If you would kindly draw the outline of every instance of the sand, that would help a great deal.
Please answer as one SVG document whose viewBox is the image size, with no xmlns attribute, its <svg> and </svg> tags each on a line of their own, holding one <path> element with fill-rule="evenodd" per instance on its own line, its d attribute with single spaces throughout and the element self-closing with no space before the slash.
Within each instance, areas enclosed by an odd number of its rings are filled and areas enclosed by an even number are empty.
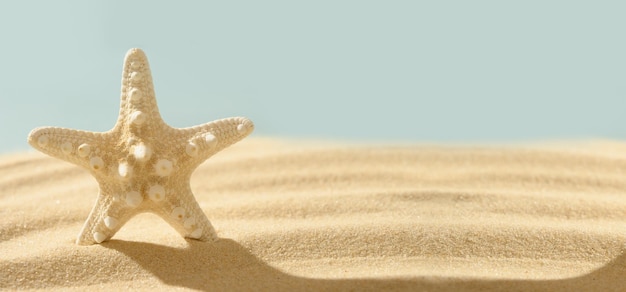
<svg viewBox="0 0 626 292">
<path fill-rule="evenodd" d="M 222 238 L 214 244 L 184 239 L 154 214 L 142 214 L 132 219 L 111 241 L 91 246 L 78 246 L 73 243 L 97 196 L 97 183 L 84 169 L 34 152 L 0 155 L 0 289 L 99 290 L 135 289 L 140 290 L 194 289 L 208 291 L 280 290 L 343 291 L 390 290 L 465 291 L 626 291 L 626 144 L 608 141 L 548 143 L 493 146 L 365 145 L 302 142 L 252 137 L 218 154 L 200 166 L 192 176 L 192 187 L 199 203 Z"/>
</svg>

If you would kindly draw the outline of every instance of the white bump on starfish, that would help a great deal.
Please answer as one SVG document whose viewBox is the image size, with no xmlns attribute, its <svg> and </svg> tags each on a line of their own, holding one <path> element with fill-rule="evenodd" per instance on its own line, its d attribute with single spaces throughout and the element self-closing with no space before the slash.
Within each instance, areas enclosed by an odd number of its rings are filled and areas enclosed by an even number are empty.
<svg viewBox="0 0 626 292">
<path fill-rule="evenodd" d="M 162 177 L 170 175 L 173 169 L 173 165 L 171 161 L 166 159 L 159 159 L 155 165 L 155 170 L 156 174 Z"/>
<path fill-rule="evenodd" d="M 117 225 L 118 223 L 118 219 L 115 218 L 110 216 L 106 216 L 108 217 L 105 217 L 103 221 L 104 221 L 105 226 L 110 229 L 114 229 Z"/>
<path fill-rule="evenodd" d="M 196 144 L 192 142 L 190 142 L 186 145 L 186 149 L 185 150 L 187 155 L 193 157 L 197 156 L 198 152 L 198 148 Z"/>
<path fill-rule="evenodd" d="M 148 189 L 148 194 L 149 198 L 153 201 L 158 202 L 162 201 L 165 197 L 165 188 L 162 186 L 157 184 L 150 187 L 149 191 Z"/>
<path fill-rule="evenodd" d="M 131 123 L 137 125 L 142 125 L 146 120 L 146 116 L 143 112 L 139 111 L 136 111 L 131 114 L 130 119 Z"/>
<path fill-rule="evenodd" d="M 70 154 L 72 152 L 73 148 L 73 146 L 71 142 L 65 142 L 61 145 L 61 149 L 64 154 Z"/>
<path fill-rule="evenodd" d="M 211 135 L 210 133 L 205 135 L 205 141 L 207 145 L 207 146 L 211 147 L 215 146 L 217 142 L 217 138 L 212 134 Z"/>
<path fill-rule="evenodd" d="M 173 209 L 170 215 L 171 215 L 171 217 L 177 220 L 182 220 L 185 216 L 185 209 L 181 207 L 177 207 Z"/>
<path fill-rule="evenodd" d="M 130 78 L 131 82 L 140 82 L 143 78 L 142 74 L 138 72 L 132 72 Z"/>
<path fill-rule="evenodd" d="M 46 146 L 48 144 L 49 140 L 48 136 L 46 135 L 41 135 L 37 140 L 39 146 L 42 147 Z"/>
<path fill-rule="evenodd" d="M 91 150 L 91 148 L 88 144 L 84 143 L 85 144 L 82 144 L 78 147 L 77 152 L 80 157 L 84 157 L 88 156 Z"/>
<path fill-rule="evenodd" d="M 144 144 L 140 143 L 134 147 L 133 154 L 136 160 L 143 162 L 149 160 L 152 152 L 151 149 Z"/>
<path fill-rule="evenodd" d="M 185 229 L 190 229 L 194 227 L 196 222 L 194 218 L 190 217 L 191 218 L 187 218 L 184 222 L 183 225 Z"/>
<path fill-rule="evenodd" d="M 201 237 L 202 233 L 202 228 L 198 228 L 196 229 L 190 234 L 189 235 L 190 238 L 197 239 Z"/>
<path fill-rule="evenodd" d="M 222 149 L 242 139 L 252 131 L 253 123 L 245 118 L 227 118 L 184 129 L 172 128 L 161 119 L 155 98 L 149 65 L 145 54 L 139 49 L 131 49 L 125 56 L 123 73 L 119 117 L 111 130 L 106 132 L 91 132 L 53 127 L 37 128 L 29 134 L 28 141 L 36 149 L 44 153 L 93 170 L 91 174 L 97 177 L 100 191 L 96 202 L 79 235 L 77 243 L 82 245 L 102 242 L 112 237 L 128 219 L 141 212 L 153 212 L 164 218 L 181 236 L 207 240 L 217 239 L 215 231 L 190 190 L 189 179 L 197 166 Z"/>
<path fill-rule="evenodd" d="M 95 232 L 93 235 L 95 242 L 100 243 L 101 243 L 107 239 L 106 235 L 100 232 Z"/>
<path fill-rule="evenodd" d="M 132 166 L 131 166 L 126 162 L 121 162 L 118 166 L 118 173 L 121 178 L 127 178 L 131 176 L 132 170 Z"/>
<path fill-rule="evenodd" d="M 101 157 L 95 156 L 90 159 L 90 166 L 92 170 L 97 171 L 101 170 L 104 166 L 104 162 Z"/>
<path fill-rule="evenodd" d="M 134 88 L 129 92 L 129 95 L 131 102 L 136 103 L 140 101 L 142 97 L 142 95 L 140 91 L 138 89 Z"/>
<path fill-rule="evenodd" d="M 135 191 L 131 191 L 126 194 L 126 198 L 125 200 L 128 205 L 132 207 L 137 207 L 142 203 L 143 199 L 142 195 L 139 192 Z"/>
</svg>

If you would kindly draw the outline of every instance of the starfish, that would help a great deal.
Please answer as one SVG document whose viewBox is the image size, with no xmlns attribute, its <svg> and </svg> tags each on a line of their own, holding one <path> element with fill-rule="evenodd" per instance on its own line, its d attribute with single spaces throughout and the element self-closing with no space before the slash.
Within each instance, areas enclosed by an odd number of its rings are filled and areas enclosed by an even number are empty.
<svg viewBox="0 0 626 292">
<path fill-rule="evenodd" d="M 217 234 L 207 217 L 196 201 L 189 184 L 192 172 L 203 162 L 214 154 L 242 139 L 253 131 L 254 125 L 249 119 L 241 117 L 227 118 L 188 128 L 174 128 L 166 124 L 161 117 L 156 102 L 151 73 L 147 59 L 143 51 L 135 48 L 128 51 L 124 60 L 120 109 L 117 121 L 113 128 L 106 132 L 92 132 L 55 127 L 42 127 L 32 130 L 28 137 L 28 143 L 41 152 L 85 168 L 94 176 L 99 185 L 99 192 L 96 202 L 76 240 L 79 245 L 99 243 L 109 239 L 132 217 L 143 212 L 152 212 L 162 218 L 184 237 L 205 241 L 217 240 Z"/>
</svg>

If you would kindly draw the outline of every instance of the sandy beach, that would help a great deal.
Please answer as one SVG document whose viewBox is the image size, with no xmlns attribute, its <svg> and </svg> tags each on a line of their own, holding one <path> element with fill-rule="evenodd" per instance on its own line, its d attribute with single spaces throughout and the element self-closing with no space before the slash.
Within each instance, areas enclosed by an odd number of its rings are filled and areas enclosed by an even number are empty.
<svg viewBox="0 0 626 292">
<path fill-rule="evenodd" d="M 144 290 L 193 289 L 207 291 L 339 291 L 626 291 L 626 144 L 613 141 L 586 141 L 493 146 L 387 145 L 304 142 L 265 138 L 249 138 L 221 152 L 203 163 L 195 172 L 190 183 L 200 205 L 221 238 L 213 243 L 182 239 L 171 227 L 154 214 L 141 214 L 130 221 L 111 240 L 98 245 L 80 246 L 73 243 L 97 196 L 99 186 L 87 170 L 33 151 L 0 155 L 0 289 L 97 290 L 137 289 Z"/>
</svg>

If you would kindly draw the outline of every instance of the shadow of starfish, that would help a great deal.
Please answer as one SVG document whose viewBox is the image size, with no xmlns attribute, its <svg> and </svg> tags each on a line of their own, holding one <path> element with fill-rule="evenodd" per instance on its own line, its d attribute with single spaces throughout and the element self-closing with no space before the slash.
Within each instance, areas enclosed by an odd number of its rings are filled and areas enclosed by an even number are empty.
<svg viewBox="0 0 626 292">
<path fill-rule="evenodd" d="M 116 250 L 126 255 L 166 284 L 205 291 L 243 291 L 247 290 L 262 291 L 387 291 L 391 290 L 398 291 L 591 291 L 626 291 L 626 253 L 604 266 L 588 274 L 572 278 L 553 280 L 498 280 L 463 278 L 427 277 L 399 278 L 320 279 L 308 278 L 291 275 L 272 267 L 256 257 L 235 241 L 223 238 L 214 243 L 210 243 L 188 240 L 188 247 L 183 249 L 169 247 L 150 243 L 113 240 L 101 245 L 107 248 Z"/>
</svg>

